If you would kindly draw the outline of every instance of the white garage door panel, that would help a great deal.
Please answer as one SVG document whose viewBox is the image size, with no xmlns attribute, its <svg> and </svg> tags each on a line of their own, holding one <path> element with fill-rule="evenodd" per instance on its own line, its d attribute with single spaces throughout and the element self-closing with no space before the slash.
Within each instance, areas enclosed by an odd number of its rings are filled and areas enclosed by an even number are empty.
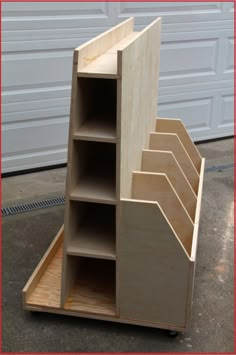
<svg viewBox="0 0 236 355">
<path fill-rule="evenodd" d="M 45 84 L 59 84 L 65 81 L 68 81 L 69 76 L 71 76 L 71 71 L 72 61 L 71 52 L 67 52 L 50 53 L 38 54 L 40 53 L 27 54 L 9 55 L 3 56 L 2 68 L 3 70 L 2 83 L 3 89 L 10 86 L 14 86 L 14 89 L 20 86 L 26 86 L 28 85 L 33 86 Z M 15 82 L 17 77 L 17 83 Z"/>
<path fill-rule="evenodd" d="M 225 95 L 221 97 L 220 108 L 221 106 L 221 111 L 219 117 L 218 129 L 219 128 L 224 128 L 226 131 L 227 133 L 228 127 L 232 127 L 232 118 L 234 111 L 234 99 L 233 95 Z"/>
<path fill-rule="evenodd" d="M 136 29 L 140 30 L 158 16 L 163 16 L 158 114 L 163 117 L 179 117 L 183 119 L 195 141 L 233 134 L 233 68 L 234 56 L 233 47 L 234 43 L 233 26 L 233 3 L 219 2 L 95 2 L 27 2 L 7 3 L 3 4 L 2 37 L 3 42 L 2 101 L 3 125 L 2 165 L 4 172 L 14 171 L 38 167 L 59 164 L 66 161 L 67 138 L 69 114 L 73 49 L 93 37 L 131 16 L 135 17 Z"/>
<path fill-rule="evenodd" d="M 62 117 L 60 118 L 47 120 L 46 122 L 42 121 L 34 121 L 29 125 L 25 125 L 24 122 L 19 123 L 7 124 L 4 128 L 2 133 L 3 135 L 3 144 L 5 148 L 5 152 L 4 163 L 9 169 L 14 161 L 14 169 L 11 168 L 12 171 L 24 168 L 28 168 L 28 164 L 37 166 L 38 157 L 42 156 L 42 160 L 45 155 L 47 159 L 43 162 L 47 165 L 47 160 L 49 160 L 48 163 L 55 164 L 55 157 L 60 160 L 66 157 L 66 150 L 68 131 L 68 121 L 67 117 Z M 59 158 L 61 154 L 63 157 Z"/>
<path fill-rule="evenodd" d="M 227 93 L 231 93 L 231 89 L 217 89 L 213 90 L 197 91 L 196 92 L 167 95 L 160 96 L 158 108 L 158 117 L 166 117 L 181 118 L 187 127 L 190 134 L 195 140 L 199 141 L 209 139 L 213 137 L 221 137 L 229 135 L 229 131 L 233 133 L 234 128 L 233 115 L 233 95 Z"/>
<path fill-rule="evenodd" d="M 50 118 L 59 116 L 63 116 L 68 117 L 69 113 L 68 107 L 70 102 L 69 98 L 70 97 L 66 98 L 62 97 L 64 98 L 51 99 L 32 101 L 22 102 L 10 104 L 3 105 L 4 121 L 2 122 L 13 122 L 31 120 L 40 118 L 41 119 Z"/>
<path fill-rule="evenodd" d="M 127 2 L 123 1 L 119 3 L 119 10 L 119 17 L 133 16 L 137 17 L 137 24 L 146 24 L 146 20 L 147 16 L 152 16 L 153 18 L 156 14 L 163 17 L 163 23 L 171 23 L 188 22 L 190 23 L 195 21 L 199 22 L 204 21 L 215 20 L 230 19 L 232 15 L 233 9 L 233 3 L 225 4 L 221 2 L 175 2 L 177 3 L 169 2 L 162 2 L 158 3 L 152 2 Z"/>
<path fill-rule="evenodd" d="M 206 37 L 207 39 L 196 39 L 192 38 L 171 42 L 163 42 L 161 53 L 161 65 L 160 69 L 161 75 L 161 81 L 165 81 L 163 85 L 172 85 L 185 84 L 205 81 L 216 80 L 216 68 L 217 64 L 216 60 L 219 44 L 219 40 L 216 38 L 209 39 L 211 37 Z M 182 37 L 186 39 L 186 36 Z M 173 62 L 173 56 L 175 59 Z"/>
<path fill-rule="evenodd" d="M 3 30 L 33 30 L 71 28 L 76 28 L 89 27 L 89 23 L 91 27 L 108 25 L 112 22 L 111 9 L 106 2 L 82 2 L 79 4 L 75 2 L 61 2 L 53 3 L 48 2 L 43 4 L 39 2 L 28 2 L 23 3 L 13 3 L 3 4 L 3 11 L 4 16 L 2 25 Z"/>
</svg>

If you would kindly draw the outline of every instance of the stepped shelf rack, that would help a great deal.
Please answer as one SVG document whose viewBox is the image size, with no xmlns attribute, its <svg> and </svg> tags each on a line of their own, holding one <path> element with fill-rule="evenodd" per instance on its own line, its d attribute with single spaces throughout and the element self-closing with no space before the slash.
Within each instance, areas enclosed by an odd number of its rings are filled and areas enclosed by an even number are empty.
<svg viewBox="0 0 236 355">
<path fill-rule="evenodd" d="M 182 331 L 189 328 L 192 301 L 204 167 L 204 162 L 180 119 L 156 118 L 160 51 L 161 17 L 139 32 L 133 31 L 133 19 L 130 18 L 74 50 L 68 154 L 65 217 L 63 225 L 23 290 L 23 299 L 25 310 L 41 311 L 107 320 Z"/>
</svg>

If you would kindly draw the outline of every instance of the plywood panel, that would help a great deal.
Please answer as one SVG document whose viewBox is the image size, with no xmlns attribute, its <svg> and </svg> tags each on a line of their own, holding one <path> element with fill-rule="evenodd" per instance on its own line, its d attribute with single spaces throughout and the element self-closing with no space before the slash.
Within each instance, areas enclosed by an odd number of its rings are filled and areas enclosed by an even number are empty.
<svg viewBox="0 0 236 355">
<path fill-rule="evenodd" d="M 143 150 L 142 157 L 142 170 L 145 172 L 163 173 L 167 175 L 167 176 L 174 188 L 178 196 L 188 212 L 193 222 L 195 218 L 195 213 L 197 201 L 197 198 L 191 186 L 185 176 L 180 166 L 174 156 L 172 152 L 164 151 L 159 151 Z"/>
<path fill-rule="evenodd" d="M 159 56 L 160 44 L 161 19 L 159 18 L 141 32 L 138 37 L 129 45 L 121 51 L 118 51 L 118 71 L 121 75 L 121 82 L 119 95 L 121 103 L 120 111 L 117 118 L 121 118 L 121 148 L 120 165 L 121 169 L 120 178 L 120 194 L 122 198 L 130 198 L 131 194 L 132 174 L 132 170 L 140 170 L 141 166 L 141 161 L 142 149 L 148 147 L 148 138 L 149 132 L 155 128 L 156 107 L 160 54 Z"/>
<path fill-rule="evenodd" d="M 165 215 L 176 234 L 186 250 L 189 256 L 191 255 L 192 240 L 193 232 L 193 224 L 190 217 L 187 212 L 166 175 L 164 174 L 151 173 L 139 172 L 133 172 L 133 187 L 132 196 L 134 199 L 138 199 L 150 201 L 157 201 L 161 207 Z"/>
<path fill-rule="evenodd" d="M 25 306 L 26 302 L 38 304 L 37 301 L 37 293 L 34 292 L 36 287 L 41 281 L 42 277 L 46 274 L 51 274 L 48 272 L 49 266 L 56 264 L 58 256 L 61 256 L 61 247 L 64 235 L 64 226 L 62 226 L 54 239 L 44 255 L 30 278 L 25 286 L 23 290 L 23 301 Z M 59 287 L 61 283 L 61 278 L 57 276 L 57 280 L 55 284 L 55 289 L 56 287 L 55 293 L 56 297 L 54 300 L 53 306 L 59 306 L 59 295 L 57 291 L 58 283 L 59 281 Z M 40 301 L 38 302 L 42 302 L 42 295 Z M 54 266 L 52 266 L 53 270 Z"/>
<path fill-rule="evenodd" d="M 173 133 L 177 134 L 183 145 L 194 165 L 199 174 L 200 173 L 201 163 L 201 157 L 198 151 L 198 150 L 192 141 L 183 123 L 180 119 L 169 119 L 157 118 L 156 125 L 156 130 L 157 132 L 168 133 Z"/>
<path fill-rule="evenodd" d="M 92 40 L 77 48 L 79 52 L 79 57 L 77 69 L 78 73 L 82 69 L 87 65 L 91 63 L 105 52 L 114 45 L 128 35 L 133 31 L 133 22 L 134 22 L 133 18 L 129 18 L 116 26 L 96 37 L 92 39 Z"/>
<path fill-rule="evenodd" d="M 150 133 L 150 141 L 149 148 L 152 150 L 163 150 L 172 151 L 175 157 L 182 169 L 185 175 L 193 189 L 197 195 L 199 179 L 199 175 L 189 156 L 179 138 L 177 134 L 163 133 Z"/>
<path fill-rule="evenodd" d="M 120 293 L 119 297 L 120 309 L 120 317 L 134 319 L 141 321 L 147 320 L 175 326 L 185 326 L 189 265 L 189 261 L 188 257 L 179 243 L 173 231 L 169 226 L 161 211 L 156 203 L 141 202 L 129 200 L 123 200 L 121 203 L 121 230 L 119 251 L 120 259 L 119 275 Z"/>
</svg>

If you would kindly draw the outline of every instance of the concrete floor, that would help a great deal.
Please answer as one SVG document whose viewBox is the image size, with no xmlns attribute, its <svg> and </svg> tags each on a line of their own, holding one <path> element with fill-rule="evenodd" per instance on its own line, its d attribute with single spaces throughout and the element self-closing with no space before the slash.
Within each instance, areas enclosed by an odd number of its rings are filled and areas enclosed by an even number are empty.
<svg viewBox="0 0 236 355">
<path fill-rule="evenodd" d="M 2 350 L 6 352 L 65 352 L 69 351 L 80 352 L 94 351 L 99 352 L 129 352 L 232 352 L 234 348 L 233 285 L 234 256 L 233 221 L 234 210 L 233 199 L 233 168 L 228 168 L 221 172 L 213 171 L 205 174 L 197 263 L 191 329 L 185 334 L 181 333 L 175 338 L 169 338 L 165 331 L 156 329 L 56 315 L 23 311 L 21 290 L 61 225 L 63 221 L 64 206 L 56 207 L 2 218 L 2 223 L 3 236 L 2 241 Z M 39 200 L 64 195 L 65 169 L 58 169 L 49 171 L 2 179 L 3 206 L 12 206 L 26 201 Z M 226 139 L 220 141 L 198 145 L 201 154 L 206 157 L 206 167 L 233 163 L 233 139 Z"/>
</svg>

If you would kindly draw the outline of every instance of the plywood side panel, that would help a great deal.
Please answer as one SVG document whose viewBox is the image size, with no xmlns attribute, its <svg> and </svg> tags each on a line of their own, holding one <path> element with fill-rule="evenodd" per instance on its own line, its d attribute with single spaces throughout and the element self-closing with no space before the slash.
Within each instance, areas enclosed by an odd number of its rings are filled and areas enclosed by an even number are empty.
<svg viewBox="0 0 236 355">
<path fill-rule="evenodd" d="M 190 137 L 183 123 L 180 119 L 168 119 L 160 118 L 158 117 L 156 121 L 156 131 L 158 132 L 169 133 L 173 133 L 177 134 L 186 150 L 198 172 L 199 173 L 200 173 L 201 163 L 201 156 L 197 148 Z"/>
<path fill-rule="evenodd" d="M 64 233 L 64 226 L 62 226 L 57 234 L 49 247 L 31 276 L 24 288 L 22 292 L 23 292 L 23 306 L 25 307 L 27 302 L 29 298 L 36 286 L 39 282 L 41 278 L 44 274 L 47 268 L 51 262 L 59 248 L 62 244 Z"/>
<path fill-rule="evenodd" d="M 118 51 L 118 71 L 121 75 L 120 96 L 121 107 L 118 113 L 121 123 L 121 160 L 120 164 L 121 168 L 120 176 L 120 196 L 123 198 L 131 198 L 132 171 L 141 169 L 141 163 L 142 149 L 147 148 L 149 132 L 155 130 L 157 91 L 159 70 L 160 54 L 160 42 L 161 20 L 159 17 L 157 20 L 140 32 L 138 37 L 132 43 L 122 50 Z"/>
<path fill-rule="evenodd" d="M 90 41 L 77 48 L 79 52 L 79 58 L 78 62 L 77 71 L 83 68 L 92 62 L 114 45 L 132 32 L 133 30 L 134 18 L 129 18 L 116 26 L 98 36 L 94 38 Z"/>
<path fill-rule="evenodd" d="M 64 218 L 64 232 L 63 255 L 62 269 L 61 286 L 61 295 L 60 304 L 63 306 L 69 291 L 67 285 L 68 287 L 67 276 L 68 274 L 66 253 L 69 236 L 69 223 L 70 203 L 69 199 L 70 191 L 70 187 L 74 185 L 75 178 L 72 174 L 72 165 L 73 157 L 75 153 L 75 148 L 73 142 L 73 130 L 75 126 L 76 119 L 78 118 L 79 107 L 78 99 L 77 101 L 78 95 L 77 66 L 78 64 L 78 51 L 75 49 L 73 58 L 72 81 L 70 111 L 69 135 L 68 140 L 68 149 L 67 166 L 66 189 L 65 217 Z"/>
<path fill-rule="evenodd" d="M 134 199 L 138 199 L 150 201 L 157 201 L 161 207 L 165 215 L 178 237 L 187 252 L 190 257 L 191 253 L 193 230 L 193 224 L 190 217 L 187 212 L 166 175 L 164 174 L 151 173 L 137 172 L 133 172 L 133 187 L 132 196 Z"/>
<path fill-rule="evenodd" d="M 143 150 L 142 155 L 142 169 L 144 172 L 165 173 L 173 186 L 177 194 L 191 217 L 193 222 L 195 218 L 195 213 L 197 201 L 197 198 L 191 186 L 185 176 L 181 168 L 172 152 L 165 151 L 161 151 Z"/>
<path fill-rule="evenodd" d="M 136 319 L 138 321 L 146 321 L 162 323 L 166 326 L 171 325 L 180 326 L 184 327 L 185 325 L 189 268 L 189 259 L 177 239 L 173 231 L 164 217 L 158 204 L 138 201 L 124 200 L 121 203 L 121 230 L 119 248 L 120 262 L 119 273 L 120 295 L 119 293 L 120 316 L 122 318 Z"/>
<path fill-rule="evenodd" d="M 185 175 L 193 189 L 196 195 L 198 191 L 199 175 L 188 154 L 180 140 L 177 134 L 159 133 L 150 133 L 150 140 L 149 149 L 154 150 L 161 150 L 172 151 L 175 157 L 182 169 Z"/>
</svg>

